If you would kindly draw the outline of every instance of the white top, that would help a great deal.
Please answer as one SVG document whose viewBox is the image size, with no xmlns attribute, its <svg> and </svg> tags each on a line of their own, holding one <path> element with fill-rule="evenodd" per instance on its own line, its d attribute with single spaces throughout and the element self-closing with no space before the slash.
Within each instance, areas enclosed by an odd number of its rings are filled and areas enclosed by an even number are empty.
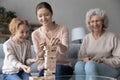
<svg viewBox="0 0 120 80">
<path fill-rule="evenodd" d="M 41 27 L 39 28 L 32 33 L 32 40 L 37 57 L 39 54 L 43 54 L 41 48 L 40 50 L 39 44 L 43 42 L 43 41 L 47 43 L 48 45 L 50 41 L 50 40 L 47 35 L 46 35 L 44 31 L 41 30 Z M 61 43 L 68 48 L 69 44 L 69 33 L 67 27 L 62 26 L 58 25 L 56 26 L 57 28 L 50 34 L 52 34 L 52 38 L 59 38 L 60 39 L 60 43 Z M 56 53 L 57 57 L 57 64 L 69 64 L 69 61 L 67 60 L 66 53 L 67 50 L 62 49 L 61 47 L 57 46 L 58 47 L 57 50 L 57 55 Z"/>
<path fill-rule="evenodd" d="M 87 34 L 83 41 L 80 51 L 79 57 L 79 61 L 82 57 L 88 56 L 94 58 L 101 58 L 105 61 L 103 61 L 104 63 L 109 65 L 110 66 L 114 68 L 120 68 L 120 40 L 111 32 L 104 32 L 104 33 L 99 39 L 95 40 L 95 39 L 92 34 L 93 33 L 89 33 L 88 36 Z"/>
<path fill-rule="evenodd" d="M 29 59 L 31 58 L 31 47 L 30 49 L 31 45 L 30 42 L 26 40 L 24 43 L 20 44 L 18 44 L 11 40 L 11 38 L 7 40 L 3 45 L 4 55 L 5 53 L 4 63 L 2 68 L 2 72 L 6 74 L 18 73 L 20 69 L 20 65 L 23 64 L 30 65 L 31 63 Z"/>
</svg>

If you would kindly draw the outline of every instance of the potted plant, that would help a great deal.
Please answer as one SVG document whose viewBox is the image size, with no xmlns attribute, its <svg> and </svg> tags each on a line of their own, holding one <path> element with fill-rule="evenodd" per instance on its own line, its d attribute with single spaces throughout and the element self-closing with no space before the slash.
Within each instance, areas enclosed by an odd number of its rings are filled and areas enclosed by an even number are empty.
<svg viewBox="0 0 120 80">
<path fill-rule="evenodd" d="M 13 18 L 17 17 L 15 13 L 16 12 L 10 11 L 5 11 L 7 10 L 3 7 L 0 7 L 0 21 L 1 25 L 3 23 L 10 23 L 10 22 Z"/>
<path fill-rule="evenodd" d="M 0 7 L 0 28 L 1 28 L 0 32 L 3 34 L 9 34 L 8 25 L 13 18 L 18 17 L 14 14 L 16 13 L 12 11 L 5 11 L 7 10 L 3 7 Z"/>
<path fill-rule="evenodd" d="M 16 13 L 12 11 L 8 11 L 7 13 L 6 11 L 6 22 L 9 23 L 10 23 L 10 22 L 12 19 L 18 17 L 14 14 Z"/>
<path fill-rule="evenodd" d="M 2 24 L 5 20 L 5 8 L 4 7 L 0 7 L 0 25 L 2 25 Z"/>
</svg>

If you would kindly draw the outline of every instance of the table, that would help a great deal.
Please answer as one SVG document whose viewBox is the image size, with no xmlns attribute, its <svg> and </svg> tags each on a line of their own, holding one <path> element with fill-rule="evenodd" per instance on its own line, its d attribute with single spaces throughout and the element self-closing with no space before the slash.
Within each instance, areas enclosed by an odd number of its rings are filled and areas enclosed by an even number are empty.
<svg viewBox="0 0 120 80">
<path fill-rule="evenodd" d="M 66 77 L 68 76 L 61 76 L 61 79 L 60 80 L 118 80 L 116 79 L 111 77 L 99 76 L 86 75 L 72 75 L 74 76 L 69 77 L 71 76 Z M 65 78 L 66 78 L 67 79 L 65 79 Z"/>
<path fill-rule="evenodd" d="M 44 79 L 43 77 L 39 78 L 41 77 L 31 77 L 30 80 L 118 80 L 116 79 L 111 77 L 99 76 L 91 76 L 87 75 L 89 76 L 83 75 L 71 75 L 73 76 L 69 75 L 70 76 L 64 75 L 66 76 L 58 76 L 55 78 L 50 78 L 52 79 L 48 78 L 50 79 Z"/>
</svg>

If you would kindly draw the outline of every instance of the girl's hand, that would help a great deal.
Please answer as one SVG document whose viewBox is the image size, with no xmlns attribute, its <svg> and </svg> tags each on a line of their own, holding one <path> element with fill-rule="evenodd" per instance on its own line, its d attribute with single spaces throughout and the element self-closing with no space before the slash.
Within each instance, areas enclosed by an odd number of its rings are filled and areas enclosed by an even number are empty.
<svg viewBox="0 0 120 80">
<path fill-rule="evenodd" d="M 39 63 L 43 63 L 44 62 L 44 58 L 36 58 L 38 59 L 37 62 Z"/>
<path fill-rule="evenodd" d="M 31 62 L 32 63 L 40 61 L 39 60 L 37 57 L 36 59 L 32 59 L 30 60 Z"/>
<path fill-rule="evenodd" d="M 21 68 L 25 71 L 23 72 L 30 73 L 31 69 L 30 67 L 25 65 L 21 65 Z"/>
</svg>

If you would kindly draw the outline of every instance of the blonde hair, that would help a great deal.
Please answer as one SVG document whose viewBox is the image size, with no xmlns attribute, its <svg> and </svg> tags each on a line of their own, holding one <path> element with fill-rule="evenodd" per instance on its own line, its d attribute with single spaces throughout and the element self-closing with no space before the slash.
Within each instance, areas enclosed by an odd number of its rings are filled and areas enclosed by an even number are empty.
<svg viewBox="0 0 120 80">
<path fill-rule="evenodd" d="M 12 36 L 14 36 L 17 30 L 18 30 L 20 25 L 23 24 L 27 25 L 29 28 L 29 24 L 27 20 L 23 20 L 18 18 L 13 18 L 10 23 L 9 26 L 9 31 L 10 31 Z"/>
<path fill-rule="evenodd" d="M 97 15 L 102 19 L 103 23 L 103 29 L 106 29 L 108 26 L 108 17 L 105 11 L 103 10 L 98 9 L 100 8 L 97 8 L 89 10 L 86 14 L 86 24 L 88 29 L 90 30 L 90 27 L 89 22 L 91 17 L 95 15 Z"/>
</svg>

